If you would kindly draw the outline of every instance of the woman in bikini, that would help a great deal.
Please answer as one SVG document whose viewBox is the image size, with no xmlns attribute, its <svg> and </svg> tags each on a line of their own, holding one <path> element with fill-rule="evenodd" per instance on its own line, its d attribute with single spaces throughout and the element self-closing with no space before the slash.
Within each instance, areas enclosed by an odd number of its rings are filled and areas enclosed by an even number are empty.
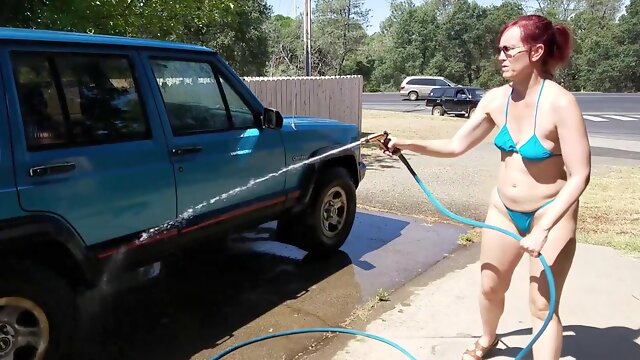
<svg viewBox="0 0 640 360">
<path fill-rule="evenodd" d="M 482 322 L 482 336 L 461 356 L 465 360 L 481 359 L 498 344 L 497 327 L 504 308 L 505 296 L 515 268 L 525 252 L 530 255 L 530 289 L 529 301 L 534 335 L 541 328 L 549 309 L 549 290 L 543 267 L 537 258 L 542 252 L 554 273 L 558 305 L 564 283 L 572 263 L 576 246 L 576 225 L 578 214 L 579 198 L 589 183 L 591 167 L 590 145 L 581 111 L 573 95 L 553 80 L 554 70 L 568 61 L 571 52 L 572 38 L 568 29 L 561 25 L 555 25 L 542 16 L 526 15 L 506 24 L 499 35 L 498 58 L 503 76 L 510 83 L 487 92 L 470 118 L 451 139 L 435 140 L 409 140 L 390 137 L 386 154 L 390 155 L 394 150 L 406 150 L 435 157 L 457 157 L 474 148 L 496 128 L 500 129 L 493 141 L 501 155 L 501 164 L 496 188 L 491 195 L 485 222 L 521 234 L 524 240 L 518 242 L 508 236 L 492 230 L 483 229 L 481 245 L 481 283 L 479 295 L 479 305 Z M 532 350 L 535 359 L 559 359 L 562 347 L 562 324 L 556 307 L 553 319 Z"/>
</svg>

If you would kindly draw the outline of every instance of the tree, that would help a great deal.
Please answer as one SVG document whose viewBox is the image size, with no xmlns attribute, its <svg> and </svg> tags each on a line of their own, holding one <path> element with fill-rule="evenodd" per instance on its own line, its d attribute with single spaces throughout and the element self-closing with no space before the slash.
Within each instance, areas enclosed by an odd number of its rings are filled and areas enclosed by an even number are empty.
<svg viewBox="0 0 640 360">
<path fill-rule="evenodd" d="M 264 72 L 269 56 L 267 36 L 264 30 L 270 15 L 271 11 L 265 0 L 187 0 L 175 1 L 153 0 L 4 0 L 1 5 L 0 25 L 33 28 L 140 37 L 176 41 L 192 42 L 217 49 L 237 70 L 245 75 L 258 75 Z"/>
<path fill-rule="evenodd" d="M 368 25 L 370 10 L 364 7 L 364 0 L 317 0 L 314 12 L 313 32 L 315 41 L 311 42 L 316 51 L 314 58 L 323 62 L 317 66 L 318 72 L 322 74 L 341 75 L 346 61 L 351 56 L 356 56 L 355 52 L 361 49 L 367 36 L 366 29 Z"/>
</svg>

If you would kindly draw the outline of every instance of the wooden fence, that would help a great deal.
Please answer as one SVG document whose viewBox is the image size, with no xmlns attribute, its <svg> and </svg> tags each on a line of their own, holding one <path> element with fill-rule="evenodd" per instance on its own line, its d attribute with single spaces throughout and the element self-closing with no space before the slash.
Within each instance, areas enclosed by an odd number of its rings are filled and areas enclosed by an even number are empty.
<svg viewBox="0 0 640 360">
<path fill-rule="evenodd" d="M 362 103 L 363 81 L 362 76 L 339 76 L 335 77 L 248 77 L 243 79 L 265 106 L 279 110 L 283 115 L 314 116 L 333 119 L 357 125 L 361 130 L 362 116 Z"/>
</svg>

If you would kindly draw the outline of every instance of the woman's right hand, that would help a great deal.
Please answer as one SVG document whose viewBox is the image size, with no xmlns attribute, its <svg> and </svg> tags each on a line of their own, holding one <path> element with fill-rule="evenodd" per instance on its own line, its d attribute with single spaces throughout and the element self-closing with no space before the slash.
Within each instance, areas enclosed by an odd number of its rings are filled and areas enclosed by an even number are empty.
<svg viewBox="0 0 640 360">
<path fill-rule="evenodd" d="M 405 142 L 401 139 L 396 138 L 391 136 L 388 136 L 385 142 L 387 144 L 381 144 L 381 148 L 383 151 L 383 153 L 391 157 L 392 156 L 400 152 L 403 149 L 400 147 L 404 146 Z"/>
</svg>

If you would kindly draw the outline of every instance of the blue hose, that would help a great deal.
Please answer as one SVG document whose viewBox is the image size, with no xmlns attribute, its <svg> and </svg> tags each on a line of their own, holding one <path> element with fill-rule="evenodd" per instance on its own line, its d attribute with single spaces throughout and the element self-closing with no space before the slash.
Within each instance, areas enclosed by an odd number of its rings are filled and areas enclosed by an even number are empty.
<svg viewBox="0 0 640 360">
<path fill-rule="evenodd" d="M 227 355 L 245 346 L 269 339 L 303 333 L 342 333 L 363 336 L 385 343 L 397 349 L 412 360 L 417 360 L 417 358 L 412 355 L 406 350 L 402 348 L 402 347 L 391 341 L 379 336 L 355 330 L 340 328 L 306 328 L 304 329 L 298 329 L 267 335 L 249 340 L 249 341 L 238 344 L 226 350 L 212 358 L 209 360 L 218 360 Z"/>
<path fill-rule="evenodd" d="M 403 163 L 405 165 L 428 198 L 433 203 L 437 209 L 449 217 L 453 219 L 468 225 L 478 227 L 491 229 L 500 232 L 513 238 L 518 241 L 522 240 L 521 236 L 502 228 L 459 216 L 451 212 L 442 205 L 432 194 L 426 187 L 401 152 L 397 155 Z M 555 281 L 551 269 L 543 255 L 541 253 L 538 258 L 541 262 L 548 280 L 550 297 L 549 311 L 545 320 L 542 326 L 526 347 L 521 350 L 515 359 L 520 360 L 530 351 L 532 347 L 546 329 L 552 318 L 555 311 L 556 303 Z"/>
<path fill-rule="evenodd" d="M 343 333 L 367 337 L 387 344 L 395 348 L 412 360 L 418 360 L 406 350 L 393 342 L 382 337 L 364 332 L 355 330 L 340 328 L 304 328 L 266 335 L 243 342 L 231 347 L 209 360 L 218 360 L 235 351 L 246 346 L 269 339 L 297 334 L 308 333 Z M 451 218 L 465 224 L 472 226 L 491 229 L 510 236 L 518 241 L 522 240 L 522 237 L 505 229 L 459 216 L 451 212 L 442 205 L 432 194 L 426 187 L 401 152 L 397 155 L 410 172 L 428 198 L 435 206 L 439 211 Z M 530 351 L 535 343 L 543 333 L 552 319 L 556 304 L 556 300 L 555 281 L 551 270 L 542 254 L 538 257 L 541 262 L 548 280 L 550 296 L 550 308 L 543 325 L 526 347 L 521 350 L 515 359 L 520 360 Z"/>
</svg>

